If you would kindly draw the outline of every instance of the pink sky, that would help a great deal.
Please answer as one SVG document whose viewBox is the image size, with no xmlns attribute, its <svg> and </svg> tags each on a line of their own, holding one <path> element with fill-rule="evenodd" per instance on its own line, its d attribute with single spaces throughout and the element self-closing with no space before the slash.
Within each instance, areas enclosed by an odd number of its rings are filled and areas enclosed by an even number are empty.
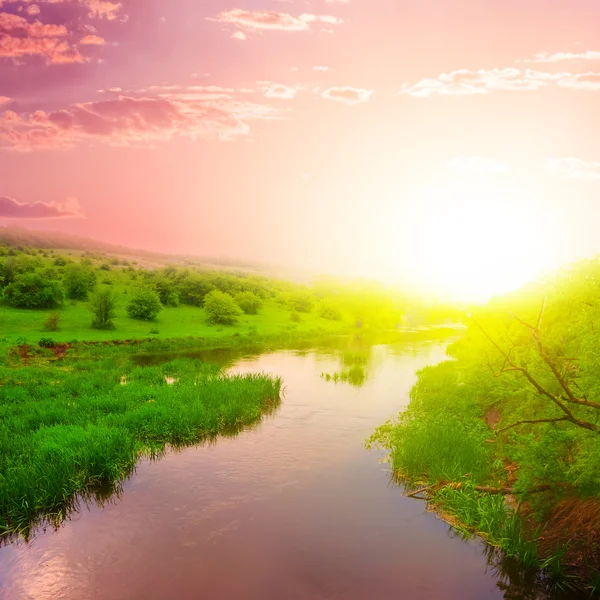
<svg viewBox="0 0 600 600">
<path fill-rule="evenodd" d="M 241 257 L 350 274 L 380 274 L 379 266 L 395 264 L 400 275 L 418 249 L 418 229 L 426 226 L 427 215 L 414 210 L 431 186 L 443 190 L 461 180 L 509 190 L 516 189 L 522 202 L 532 202 L 559 227 L 552 259 L 556 262 L 599 251 L 600 151 L 600 7 L 596 0 L 235 0 L 124 0 L 120 3 L 97 0 L 0 0 L 0 223 L 66 231 L 113 242 L 162 251 Z"/>
</svg>

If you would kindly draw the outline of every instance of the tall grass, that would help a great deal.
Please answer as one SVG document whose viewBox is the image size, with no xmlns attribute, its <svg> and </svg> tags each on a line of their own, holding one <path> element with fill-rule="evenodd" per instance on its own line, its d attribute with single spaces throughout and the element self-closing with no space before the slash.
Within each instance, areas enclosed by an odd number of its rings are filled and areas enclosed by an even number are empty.
<svg viewBox="0 0 600 600">
<path fill-rule="evenodd" d="M 259 420 L 263 414 L 275 409 L 279 402 L 281 383 L 280 379 L 264 375 L 224 376 L 217 367 L 189 359 L 179 359 L 156 366 L 142 367 L 135 365 L 125 357 L 98 357 L 97 361 L 64 361 L 17 368 L 0 367 L 0 532 L 23 530 L 37 517 L 45 515 L 62 515 L 75 494 L 100 485 L 112 485 L 128 475 L 140 455 L 146 452 L 157 453 L 164 449 L 166 444 L 186 444 L 236 430 Z"/>
</svg>

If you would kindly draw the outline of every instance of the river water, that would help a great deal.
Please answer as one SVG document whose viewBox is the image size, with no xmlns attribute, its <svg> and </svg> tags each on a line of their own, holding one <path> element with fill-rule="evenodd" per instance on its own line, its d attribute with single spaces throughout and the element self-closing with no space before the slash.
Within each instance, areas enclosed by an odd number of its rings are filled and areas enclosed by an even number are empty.
<svg viewBox="0 0 600 600">
<path fill-rule="evenodd" d="M 236 372 L 264 372 L 282 376 L 286 390 L 280 408 L 255 427 L 211 444 L 170 451 L 161 460 L 142 460 L 131 478 L 124 483 L 122 492 L 101 505 L 93 503 L 76 512 L 57 530 L 40 531 L 27 543 L 18 541 L 0 548 L 0 599 L 5 600 L 186 600 L 208 599 L 289 600 L 313 599 L 376 600 L 399 599 L 478 600 L 504 598 L 534 599 L 543 597 L 498 566 L 479 540 L 462 540 L 445 523 L 426 511 L 423 502 L 405 497 L 400 488 L 390 482 L 389 471 L 380 452 L 366 450 L 363 443 L 373 430 L 405 407 L 418 369 L 445 359 L 444 343 L 408 343 L 369 348 L 365 360 L 368 377 L 361 387 L 327 380 L 321 374 L 340 371 L 342 356 L 333 351 L 284 351 L 238 359 L 230 370 Z"/>
</svg>

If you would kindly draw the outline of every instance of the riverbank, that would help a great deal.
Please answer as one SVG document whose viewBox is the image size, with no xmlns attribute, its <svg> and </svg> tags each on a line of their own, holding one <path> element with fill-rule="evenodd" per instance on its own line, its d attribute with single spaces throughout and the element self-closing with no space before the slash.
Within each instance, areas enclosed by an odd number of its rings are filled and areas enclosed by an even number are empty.
<svg viewBox="0 0 600 600">
<path fill-rule="evenodd" d="M 411 404 L 398 418 L 379 427 L 367 442 L 368 446 L 379 446 L 389 450 L 394 480 L 405 487 L 407 495 L 425 500 L 428 508 L 466 536 L 477 535 L 515 562 L 550 593 L 563 592 L 568 597 L 598 597 L 600 589 L 600 497 L 594 487 L 584 480 L 583 465 L 576 473 L 577 451 L 582 452 L 589 438 L 573 427 L 527 421 L 522 412 L 515 414 L 498 402 L 516 389 L 499 386 L 498 379 L 477 371 L 460 355 L 469 338 L 457 343 L 454 353 L 459 358 L 422 370 L 411 393 Z M 519 418 L 523 421 L 517 428 L 510 425 Z M 594 461 L 595 454 L 584 459 Z M 593 472 L 595 462 L 588 466 Z"/>
<path fill-rule="evenodd" d="M 30 354 L 28 349 L 19 348 L 0 370 L 0 533 L 26 532 L 41 517 L 58 524 L 65 516 L 76 494 L 84 492 L 93 494 L 95 489 L 115 488 L 130 473 L 141 456 L 159 454 L 167 444 L 176 445 L 195 443 L 251 425 L 276 408 L 280 400 L 281 382 L 278 378 L 262 375 L 225 376 L 217 366 L 188 358 L 175 359 L 158 365 L 138 366 L 131 359 L 131 352 L 114 352 L 114 346 L 93 353 L 94 360 L 79 360 L 82 354 L 71 356 L 69 348 L 57 361 L 52 348 L 45 349 L 43 354 Z"/>
</svg>

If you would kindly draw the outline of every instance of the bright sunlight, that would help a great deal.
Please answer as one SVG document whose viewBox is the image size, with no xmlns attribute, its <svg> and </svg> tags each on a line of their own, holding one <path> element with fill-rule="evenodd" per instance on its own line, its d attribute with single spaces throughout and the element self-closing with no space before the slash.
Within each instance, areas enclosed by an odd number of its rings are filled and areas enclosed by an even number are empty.
<svg viewBox="0 0 600 600">
<path fill-rule="evenodd" d="M 419 249 L 411 258 L 414 277 L 425 287 L 455 300 L 481 302 L 492 296 L 516 289 L 527 281 L 537 277 L 552 266 L 555 253 L 553 241 L 556 228 L 551 213 L 527 199 L 521 190 L 507 189 L 491 181 L 447 184 L 429 190 L 415 207 L 411 220 L 422 225 L 409 233 L 410 244 Z"/>
</svg>

